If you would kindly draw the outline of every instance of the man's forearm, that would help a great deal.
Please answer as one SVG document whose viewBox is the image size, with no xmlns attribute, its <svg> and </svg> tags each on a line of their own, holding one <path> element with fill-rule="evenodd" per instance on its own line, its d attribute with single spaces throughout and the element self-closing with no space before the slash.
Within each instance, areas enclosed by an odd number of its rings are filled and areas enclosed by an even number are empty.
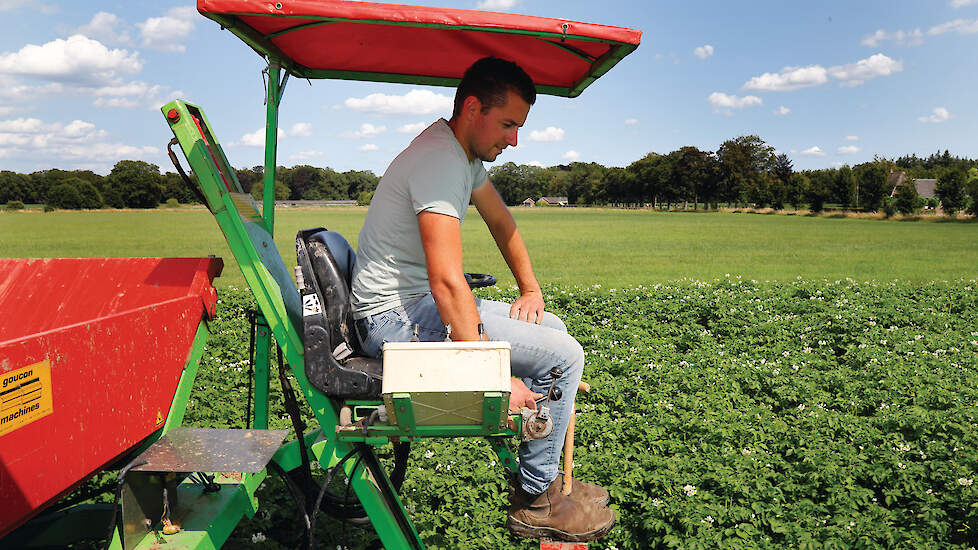
<svg viewBox="0 0 978 550">
<path fill-rule="evenodd" d="M 534 274 L 527 249 L 518 229 L 515 220 L 491 182 L 487 181 L 483 186 L 473 192 L 473 200 L 494 239 L 510 270 L 514 276 L 522 294 L 540 291 L 540 287 Z"/>
<path fill-rule="evenodd" d="M 526 246 L 514 221 L 510 216 L 509 220 L 501 220 L 497 225 L 489 225 L 490 232 L 515 279 L 522 294 L 540 291 L 540 287 L 533 271 L 531 261 Z"/>
<path fill-rule="evenodd" d="M 430 289 L 442 321 L 452 327 L 451 339 L 456 340 L 479 340 L 478 327 L 480 321 L 473 294 L 465 280 L 462 268 L 462 252 L 460 226 L 460 220 L 450 216 L 428 212 L 423 212 L 418 215 L 419 228 L 424 249 Z"/>
<path fill-rule="evenodd" d="M 470 341 L 479 340 L 478 326 L 481 322 L 472 292 L 468 286 L 463 275 L 459 272 L 457 277 L 446 276 L 437 280 L 429 280 L 432 294 L 442 320 L 446 324 L 451 326 L 450 338 L 455 341 Z"/>
</svg>

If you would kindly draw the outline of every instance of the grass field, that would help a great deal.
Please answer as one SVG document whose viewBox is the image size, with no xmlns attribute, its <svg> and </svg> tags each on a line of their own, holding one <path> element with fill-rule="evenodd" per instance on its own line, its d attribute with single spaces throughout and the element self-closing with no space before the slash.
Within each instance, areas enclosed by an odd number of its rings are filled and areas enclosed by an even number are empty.
<svg viewBox="0 0 978 550">
<path fill-rule="evenodd" d="M 974 291 L 978 224 L 892 221 L 735 213 L 676 213 L 591 209 L 515 209 L 552 312 L 559 314 L 587 351 L 586 377 L 595 390 L 579 400 L 575 475 L 610 488 L 619 523 L 606 538 L 591 544 L 594 550 L 662 548 L 822 549 L 833 548 L 967 550 L 978 542 L 978 372 L 978 300 Z M 248 386 L 247 310 L 255 304 L 243 282 L 217 226 L 204 209 L 161 210 L 149 212 L 0 213 L 0 256 L 223 256 L 227 262 L 218 313 L 187 412 L 186 425 L 201 427 L 242 427 Z M 537 548 L 505 532 L 506 483 L 485 442 L 465 439 L 415 441 L 402 497 L 428 548 Z M 295 549 L 301 534 L 287 490 L 271 479 L 260 491 L 262 512 L 238 526 L 225 549 Z M 296 230 L 323 224 L 355 241 L 365 213 L 363 208 L 280 209 L 277 219 L 277 243 L 287 263 L 294 263 L 293 240 Z M 504 300 L 516 297 L 506 270 L 475 210 L 463 226 L 467 270 L 496 273 L 504 284 L 479 291 L 482 296 Z M 320 546 L 366 549 L 373 535 L 329 522 L 320 514 Z M 290 428 L 276 390 L 272 392 L 272 427 Z M 114 488 L 114 476 L 105 474 L 104 485 Z"/>
<path fill-rule="evenodd" d="M 931 281 L 975 277 L 978 260 L 978 224 L 892 221 L 735 213 L 671 213 L 598 209 L 516 209 L 512 209 L 530 250 L 540 282 L 621 286 L 683 279 L 712 280 L 729 275 L 758 280 L 831 279 Z M 0 214 L 0 257 L 65 257 L 198 256 L 213 254 L 223 257 L 227 264 L 218 286 L 244 283 L 213 218 L 203 209 L 158 210 L 154 211 L 117 211 L 37 213 L 21 212 Z M 299 229 L 318 226 L 341 231 L 354 245 L 366 211 L 362 208 L 338 207 L 311 209 L 278 209 L 276 220 L 276 242 L 287 263 L 295 265 L 294 236 Z M 463 228 L 466 270 L 496 274 L 504 285 L 514 282 L 476 211 L 471 208 Z"/>
</svg>

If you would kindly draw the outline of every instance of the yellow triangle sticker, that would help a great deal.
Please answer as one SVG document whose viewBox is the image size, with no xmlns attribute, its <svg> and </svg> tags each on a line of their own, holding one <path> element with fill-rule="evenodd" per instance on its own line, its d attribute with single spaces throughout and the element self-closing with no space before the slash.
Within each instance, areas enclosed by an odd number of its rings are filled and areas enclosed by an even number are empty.
<svg viewBox="0 0 978 550">
<path fill-rule="evenodd" d="M 156 424 L 161 424 L 164 422 L 164 418 L 162 414 L 161 410 L 158 409 L 156 419 Z"/>
</svg>

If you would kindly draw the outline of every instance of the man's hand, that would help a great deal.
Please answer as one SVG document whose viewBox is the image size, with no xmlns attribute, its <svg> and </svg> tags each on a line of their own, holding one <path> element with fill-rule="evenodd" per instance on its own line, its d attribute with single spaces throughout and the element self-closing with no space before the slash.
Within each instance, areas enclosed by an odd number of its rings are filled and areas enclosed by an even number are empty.
<svg viewBox="0 0 978 550">
<path fill-rule="evenodd" d="M 522 406 L 531 409 L 536 409 L 536 400 L 544 395 L 531 391 L 519 378 L 511 377 L 511 390 L 509 408 L 509 412 L 519 412 Z"/>
<path fill-rule="evenodd" d="M 510 318 L 531 322 L 538 324 L 542 322 L 544 310 L 544 303 L 541 290 L 524 292 L 512 305 L 510 311 Z"/>
</svg>

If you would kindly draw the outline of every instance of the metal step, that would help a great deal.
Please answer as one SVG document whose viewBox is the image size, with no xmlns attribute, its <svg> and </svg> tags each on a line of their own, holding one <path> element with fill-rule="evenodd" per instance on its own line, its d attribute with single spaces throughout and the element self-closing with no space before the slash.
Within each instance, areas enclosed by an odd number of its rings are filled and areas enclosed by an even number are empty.
<svg viewBox="0 0 978 550">
<path fill-rule="evenodd" d="M 122 494 L 124 550 L 132 550 L 149 535 L 161 530 L 164 518 L 178 526 L 193 522 L 195 510 L 207 508 L 207 515 L 213 515 L 215 503 L 224 502 L 228 504 L 239 499 L 229 498 L 228 492 L 238 491 L 246 474 L 261 474 L 288 434 L 288 430 L 252 430 L 230 429 L 174 428 L 135 459 L 125 476 Z M 186 478 L 196 472 L 220 474 L 213 479 Z M 192 481 L 201 481 L 200 486 L 189 499 L 179 495 L 187 495 Z M 240 518 L 244 510 L 236 506 L 229 506 L 228 513 Z"/>
</svg>

